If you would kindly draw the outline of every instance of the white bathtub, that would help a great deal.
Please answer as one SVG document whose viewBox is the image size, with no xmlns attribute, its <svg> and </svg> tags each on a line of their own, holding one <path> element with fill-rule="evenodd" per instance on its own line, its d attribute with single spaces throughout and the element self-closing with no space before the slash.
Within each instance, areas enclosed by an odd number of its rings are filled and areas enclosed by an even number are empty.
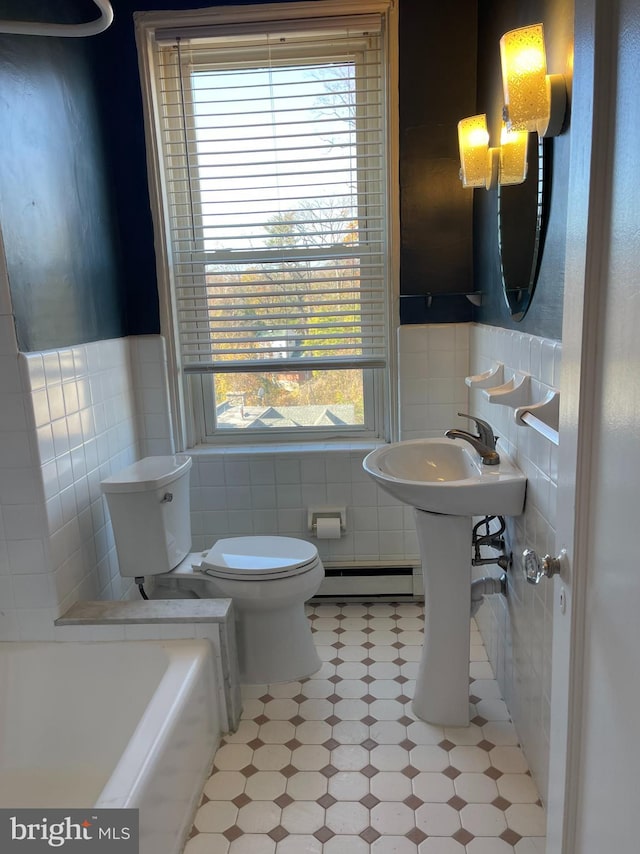
<svg viewBox="0 0 640 854">
<path fill-rule="evenodd" d="M 73 643 L 0 643 L 0 807 L 130 807 L 140 809 L 140 854 L 178 854 L 221 734 L 211 647 L 205 640 Z"/>
</svg>

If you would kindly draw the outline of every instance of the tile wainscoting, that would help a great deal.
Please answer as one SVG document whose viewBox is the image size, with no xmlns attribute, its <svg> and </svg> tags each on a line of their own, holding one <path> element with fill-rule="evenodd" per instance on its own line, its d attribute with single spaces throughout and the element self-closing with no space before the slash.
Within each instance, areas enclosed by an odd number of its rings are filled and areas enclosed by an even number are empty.
<svg viewBox="0 0 640 854">
<path fill-rule="evenodd" d="M 552 626 L 552 585 L 544 582 L 534 587 L 524 580 L 521 557 L 524 548 L 533 548 L 540 554 L 555 554 L 555 532 L 557 477 L 557 447 L 528 427 L 516 425 L 511 407 L 489 403 L 478 389 L 470 392 L 471 411 L 490 422 L 499 436 L 501 446 L 527 476 L 528 480 L 525 514 L 507 520 L 507 539 L 514 559 L 509 578 L 509 596 L 488 596 L 476 618 L 495 674 L 517 730 L 542 798 L 546 799 L 548 777 Z M 497 361 L 504 362 L 506 379 L 516 370 L 528 373 L 544 386 L 559 388 L 562 343 L 496 327 L 473 324 L 470 331 L 470 374 L 477 374 L 489 369 Z M 475 575 L 487 574 L 486 567 Z"/>
<path fill-rule="evenodd" d="M 246 448 L 206 449 L 195 452 L 192 485 L 192 523 L 195 549 L 208 548 L 218 537 L 274 533 L 313 540 L 323 560 L 333 564 L 386 563 L 419 564 L 419 558 L 413 511 L 379 489 L 363 472 L 362 460 L 371 446 L 346 445 L 332 446 L 327 443 L 312 450 L 300 445 L 281 453 L 247 453 Z M 440 435 L 457 421 L 456 413 L 469 404 L 464 378 L 468 372 L 469 324 L 439 324 L 427 326 L 404 326 L 398 330 L 398 357 L 401 439 Z M 347 532 L 339 540 L 314 540 L 307 527 L 307 508 L 318 505 L 347 506 Z"/>
<path fill-rule="evenodd" d="M 46 353 L 18 354 L 9 305 L 3 307 L 2 379 L 0 529 L 0 640 L 44 640 L 53 638 L 53 621 L 78 599 L 127 598 L 138 593 L 118 576 L 113 537 L 98 481 L 141 455 L 172 452 L 164 343 L 160 336 L 104 341 Z M 528 371 L 546 385 L 558 385 L 561 344 L 499 328 L 470 324 L 404 326 L 398 334 L 400 419 L 402 439 L 438 435 L 457 422 L 456 412 L 472 410 L 493 423 L 505 449 L 529 477 L 526 514 L 508 523 L 509 542 L 516 558 L 508 599 L 491 596 L 477 618 L 491 660 L 543 798 L 547 777 L 551 631 L 550 589 L 525 586 L 518 557 L 526 546 L 553 553 L 557 470 L 556 449 L 532 431 L 514 424 L 511 409 L 486 403 L 478 392 L 468 393 L 463 377 L 486 370 L 497 359 L 509 368 Z M 270 533 L 307 537 L 306 506 L 320 504 L 347 505 L 348 532 L 342 539 L 318 541 L 323 559 L 336 563 L 419 561 L 412 511 L 383 494 L 361 471 L 362 448 L 344 445 L 341 450 L 293 451 L 251 455 L 245 450 L 195 451 L 192 485 L 193 548 L 206 548 L 219 536 Z"/>
<path fill-rule="evenodd" d="M 26 353 L 18 353 L 11 314 L 0 316 L 3 325 L 2 418 L 0 422 L 0 603 L 0 640 L 54 640 L 54 621 L 77 600 L 130 598 L 138 595 L 133 582 L 120 578 L 111 527 L 99 481 L 140 457 L 142 451 L 167 454 L 172 448 L 163 338 L 156 336 L 100 341 L 57 350 Z"/>
</svg>

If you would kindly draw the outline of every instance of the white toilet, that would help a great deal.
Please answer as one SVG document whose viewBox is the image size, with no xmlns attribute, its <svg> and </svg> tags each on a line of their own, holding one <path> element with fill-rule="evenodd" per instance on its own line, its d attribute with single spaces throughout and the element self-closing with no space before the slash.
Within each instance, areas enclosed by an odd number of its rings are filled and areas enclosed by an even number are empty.
<svg viewBox="0 0 640 854">
<path fill-rule="evenodd" d="M 276 536 L 250 536 L 218 540 L 206 553 L 191 553 L 189 474 L 192 462 L 188 455 L 146 457 L 102 481 L 112 522 L 121 575 L 128 577 L 156 576 L 159 584 L 194 592 L 202 598 L 231 598 L 234 603 L 240 672 L 242 684 L 258 684 L 296 680 L 310 675 L 321 666 L 303 604 L 317 592 L 324 576 L 324 569 L 315 546 L 303 540 Z"/>
</svg>

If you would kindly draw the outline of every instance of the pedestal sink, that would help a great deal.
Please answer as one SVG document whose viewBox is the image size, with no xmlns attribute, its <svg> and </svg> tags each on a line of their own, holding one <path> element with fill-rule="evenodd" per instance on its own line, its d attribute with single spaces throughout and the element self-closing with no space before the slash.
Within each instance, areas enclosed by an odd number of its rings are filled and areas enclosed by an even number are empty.
<svg viewBox="0 0 640 854">
<path fill-rule="evenodd" d="M 483 466 L 480 457 L 471 446 L 459 439 L 440 438 L 412 440 L 382 446 L 366 456 L 362 466 L 381 488 L 400 500 L 414 507 L 425 588 L 425 636 L 412 707 L 417 716 L 431 723 L 452 726 L 466 726 L 469 722 L 468 682 L 469 664 L 471 564 L 471 516 L 520 515 L 524 505 L 526 478 L 503 454 L 499 465 Z"/>
</svg>

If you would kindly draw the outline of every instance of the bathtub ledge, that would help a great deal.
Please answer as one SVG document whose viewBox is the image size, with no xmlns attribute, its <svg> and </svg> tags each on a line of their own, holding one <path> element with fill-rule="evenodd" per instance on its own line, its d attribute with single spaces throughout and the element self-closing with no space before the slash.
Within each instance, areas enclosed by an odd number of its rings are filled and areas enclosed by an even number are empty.
<svg viewBox="0 0 640 854">
<path fill-rule="evenodd" d="M 162 599 L 131 601 L 106 600 L 77 602 L 55 621 L 55 626 L 63 632 L 87 633 L 86 640 L 95 640 L 96 627 L 106 627 L 100 631 L 117 631 L 118 627 L 145 626 L 147 631 L 135 629 L 137 636 L 142 631 L 146 639 L 166 639 L 169 632 L 171 638 L 207 638 L 213 644 L 215 667 L 219 684 L 222 688 L 221 709 L 222 725 L 229 731 L 235 731 L 239 722 L 241 707 L 233 605 L 230 598 L 214 599 Z"/>
<path fill-rule="evenodd" d="M 102 600 L 98 601 L 81 601 L 74 603 L 68 611 L 55 621 L 55 626 L 102 625 L 172 623 L 217 623 L 229 621 L 232 610 L 232 599 L 184 599 L 168 599 L 166 600 L 131 601 Z"/>
</svg>

